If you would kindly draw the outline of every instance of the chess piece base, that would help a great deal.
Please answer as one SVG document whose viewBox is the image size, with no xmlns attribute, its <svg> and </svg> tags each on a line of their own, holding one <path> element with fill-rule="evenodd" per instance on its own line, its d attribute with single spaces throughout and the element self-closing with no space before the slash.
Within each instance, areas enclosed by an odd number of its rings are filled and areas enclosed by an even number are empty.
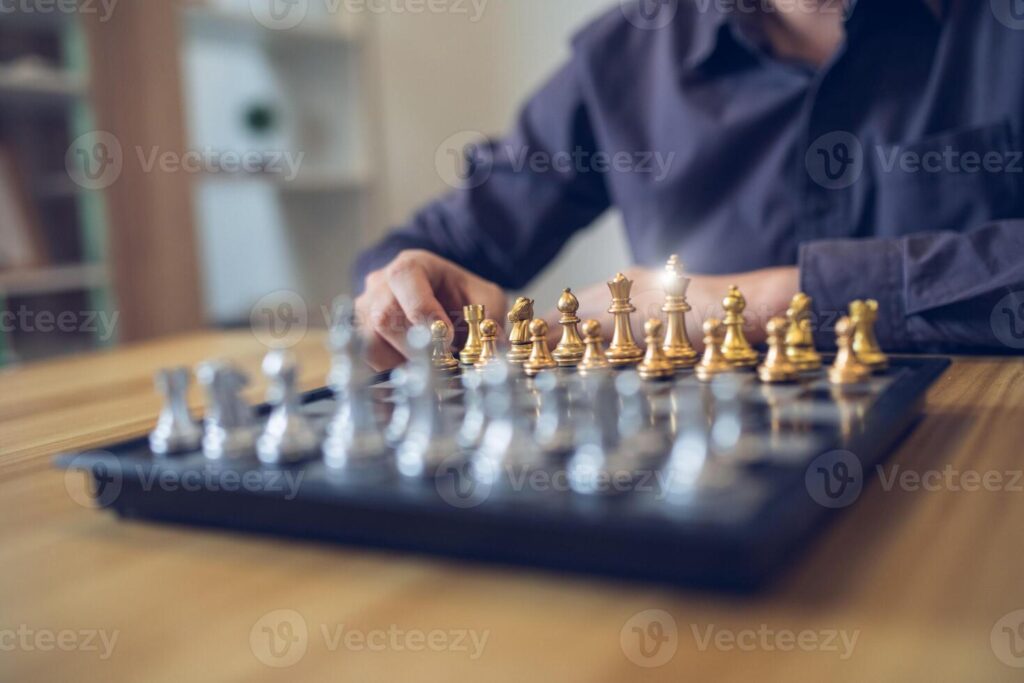
<svg viewBox="0 0 1024 683">
<path fill-rule="evenodd" d="M 629 347 L 625 347 L 607 350 L 605 353 L 606 358 L 611 366 L 616 367 L 625 367 L 638 364 L 644 358 L 644 352 L 636 345 Z"/>
</svg>

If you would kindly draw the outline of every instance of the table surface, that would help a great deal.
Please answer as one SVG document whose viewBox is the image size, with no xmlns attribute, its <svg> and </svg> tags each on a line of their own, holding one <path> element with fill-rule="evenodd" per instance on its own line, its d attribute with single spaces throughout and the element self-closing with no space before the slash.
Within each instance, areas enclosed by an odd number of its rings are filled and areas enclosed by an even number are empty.
<svg viewBox="0 0 1024 683">
<path fill-rule="evenodd" d="M 230 357 L 255 374 L 264 348 L 248 333 L 210 332 L 0 372 L 0 681 L 361 680 L 522 681 L 525 673 L 538 680 L 581 681 L 1020 681 L 1024 668 L 1024 611 L 1024 556 L 1024 454 L 1024 362 L 1017 359 L 959 358 L 928 394 L 924 418 L 885 466 L 884 479 L 910 472 L 902 486 L 871 477 L 856 505 L 846 510 L 775 585 L 756 596 L 723 595 L 623 582 L 132 522 L 84 506 L 85 478 L 56 471 L 50 461 L 57 452 L 98 446 L 148 431 L 160 406 L 150 382 L 155 368 Z M 305 388 L 322 385 L 328 362 L 321 335 L 310 333 L 297 348 Z M 252 386 L 254 401 L 264 388 Z"/>
</svg>

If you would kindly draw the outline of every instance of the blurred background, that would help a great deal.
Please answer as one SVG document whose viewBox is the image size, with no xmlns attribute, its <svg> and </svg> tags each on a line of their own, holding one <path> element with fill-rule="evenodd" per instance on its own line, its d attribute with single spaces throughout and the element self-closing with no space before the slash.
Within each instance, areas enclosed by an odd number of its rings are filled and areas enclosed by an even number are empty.
<svg viewBox="0 0 1024 683">
<path fill-rule="evenodd" d="M 455 181 L 457 152 L 476 131 L 493 137 L 507 130 L 523 101 L 568 54 L 571 33 L 618 0 L 47 0 L 11 0 L 0 7 L 0 360 L 3 365 L 209 327 L 248 326 L 264 315 L 312 326 L 324 326 L 323 307 L 351 288 L 352 264 L 358 252 Z M 612 212 L 579 237 L 528 290 L 537 300 L 554 302 L 563 287 L 592 284 L 625 265 L 629 255 L 618 218 Z"/>
</svg>

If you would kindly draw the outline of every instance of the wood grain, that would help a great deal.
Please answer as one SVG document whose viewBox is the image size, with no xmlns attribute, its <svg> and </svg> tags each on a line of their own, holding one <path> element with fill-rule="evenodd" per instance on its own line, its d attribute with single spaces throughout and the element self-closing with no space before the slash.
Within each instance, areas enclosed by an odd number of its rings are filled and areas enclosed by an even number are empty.
<svg viewBox="0 0 1024 683">
<path fill-rule="evenodd" d="M 1014 359 L 959 359 L 929 394 L 924 418 L 885 467 L 917 471 L 1001 473 L 1003 490 L 886 490 L 878 476 L 870 480 L 857 504 L 846 511 L 773 588 L 757 596 L 730 596 L 260 538 L 120 521 L 74 503 L 83 481 L 49 469 L 52 453 L 144 433 L 158 409 L 150 388 L 150 374 L 161 365 L 190 364 L 208 356 L 232 356 L 253 370 L 263 350 L 248 334 L 202 334 L 0 374 L 0 611 L 0 647 L 12 630 L 101 629 L 119 637 L 108 660 L 91 651 L 0 650 L 0 680 L 153 681 L 387 680 L 560 681 L 1019 681 L 1022 673 L 996 657 L 1004 634 L 992 630 L 1000 618 L 1024 605 L 1024 494 L 1009 484 L 1024 462 L 1024 363 Z M 635 643 L 631 617 L 649 609 L 665 610 L 674 620 L 679 638 L 666 664 L 650 669 L 631 662 L 620 642 Z M 306 655 L 289 668 L 269 668 L 256 654 L 267 654 L 260 618 L 280 608 L 297 611 L 308 628 Z M 786 649 L 786 633 L 826 639 L 833 633 L 857 637 L 849 656 L 826 648 Z M 305 386 L 320 384 L 327 363 L 320 336 L 310 335 L 297 351 L 306 364 Z M 483 650 L 414 650 L 417 632 L 424 638 L 436 630 L 455 646 L 456 633 L 474 633 Z M 335 642 L 338 627 L 363 635 L 384 634 L 383 650 Z M 740 636 L 741 645 L 702 646 L 708 632 Z"/>
</svg>

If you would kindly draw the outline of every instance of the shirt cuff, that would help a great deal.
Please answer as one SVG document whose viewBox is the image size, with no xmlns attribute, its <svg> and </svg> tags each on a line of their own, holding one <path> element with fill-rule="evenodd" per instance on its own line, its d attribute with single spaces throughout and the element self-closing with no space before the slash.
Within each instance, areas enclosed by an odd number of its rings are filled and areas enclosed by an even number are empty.
<svg viewBox="0 0 1024 683">
<path fill-rule="evenodd" d="M 911 348 L 906 321 L 906 304 L 902 246 L 900 240 L 890 239 L 814 240 L 800 245 L 799 264 L 801 290 L 812 298 L 817 321 L 815 328 L 816 343 L 822 348 L 835 348 L 835 323 L 848 313 L 849 302 L 860 299 L 875 299 L 880 303 L 876 332 L 880 345 L 887 349 L 897 350 Z"/>
</svg>

